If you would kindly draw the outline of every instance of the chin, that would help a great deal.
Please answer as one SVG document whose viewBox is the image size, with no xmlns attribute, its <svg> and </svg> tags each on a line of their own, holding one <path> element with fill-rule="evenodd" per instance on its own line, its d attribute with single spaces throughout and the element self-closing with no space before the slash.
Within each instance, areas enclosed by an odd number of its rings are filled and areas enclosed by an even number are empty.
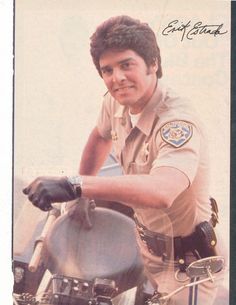
<svg viewBox="0 0 236 305">
<path fill-rule="evenodd" d="M 125 105 L 134 105 L 136 103 L 136 99 L 132 98 L 125 96 L 127 97 L 114 96 L 114 97 L 120 104 Z"/>
<path fill-rule="evenodd" d="M 135 104 L 135 102 L 133 101 L 127 100 L 115 99 L 119 102 L 118 103 L 124 106 L 131 106 Z"/>
</svg>

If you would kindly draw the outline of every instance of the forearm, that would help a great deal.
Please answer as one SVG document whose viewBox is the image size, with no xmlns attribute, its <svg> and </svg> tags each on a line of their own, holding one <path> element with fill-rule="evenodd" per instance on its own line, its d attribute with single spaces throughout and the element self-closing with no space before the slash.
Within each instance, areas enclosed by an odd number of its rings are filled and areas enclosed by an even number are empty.
<svg viewBox="0 0 236 305">
<path fill-rule="evenodd" d="M 140 185 L 140 181 L 144 178 L 141 176 L 122 176 L 102 177 L 98 177 L 82 176 L 83 183 L 82 192 L 82 196 L 91 198 L 109 201 L 125 202 L 128 206 L 140 205 L 140 201 L 148 201 L 148 198 L 143 198 L 142 188 L 138 190 L 133 185 Z"/>
<path fill-rule="evenodd" d="M 79 171 L 80 175 L 96 175 L 99 170 L 102 166 L 108 155 L 111 149 L 112 144 L 112 140 L 107 140 L 101 137 L 98 132 L 97 128 L 94 128 L 94 129 L 90 135 L 87 143 L 84 149 L 81 160 L 80 165 Z"/>
<path fill-rule="evenodd" d="M 93 176 L 83 175 L 76 180 L 71 177 L 38 177 L 22 191 L 34 205 L 44 211 L 48 211 L 51 207 L 51 203 L 70 201 L 79 197 L 86 198 L 90 198 L 125 203 L 131 207 L 141 207 L 164 208 L 169 208 L 174 201 L 189 185 L 189 179 L 185 174 L 177 169 L 170 167 L 161 167 L 155 170 L 155 174 L 143 175 L 130 175 L 106 177 Z"/>
<path fill-rule="evenodd" d="M 83 181 L 82 196 L 85 197 L 97 199 L 124 203 L 131 207 L 141 207 L 164 208 L 169 208 L 176 198 L 188 185 L 188 180 L 182 182 L 184 182 L 182 187 L 177 189 L 172 187 L 171 186 L 172 181 L 168 182 L 159 175 L 125 175 L 127 176 L 99 177 L 82 176 Z M 173 179 L 177 178 L 184 179 L 181 174 L 180 177 L 173 177 Z"/>
</svg>

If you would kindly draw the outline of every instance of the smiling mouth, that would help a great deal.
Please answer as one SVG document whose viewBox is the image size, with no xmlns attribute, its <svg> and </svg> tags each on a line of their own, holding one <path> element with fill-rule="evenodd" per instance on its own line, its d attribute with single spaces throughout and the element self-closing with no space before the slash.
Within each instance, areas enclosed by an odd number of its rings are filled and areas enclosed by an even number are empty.
<svg viewBox="0 0 236 305">
<path fill-rule="evenodd" d="M 117 92 L 122 92 L 130 89 L 134 87 L 132 86 L 126 86 L 122 87 L 116 88 L 112 91 Z"/>
</svg>

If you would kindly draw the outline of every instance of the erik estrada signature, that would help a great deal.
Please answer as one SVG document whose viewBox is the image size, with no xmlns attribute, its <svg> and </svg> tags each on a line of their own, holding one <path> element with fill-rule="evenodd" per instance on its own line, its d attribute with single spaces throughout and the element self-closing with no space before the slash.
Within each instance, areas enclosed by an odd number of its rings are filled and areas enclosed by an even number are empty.
<svg viewBox="0 0 236 305">
<path fill-rule="evenodd" d="M 185 40 L 183 39 L 185 38 L 189 40 L 192 40 L 194 36 L 198 35 L 207 34 L 212 35 L 215 37 L 219 35 L 222 35 L 227 33 L 229 31 L 222 31 L 223 25 L 223 23 L 217 25 L 209 24 L 203 24 L 201 21 L 197 22 L 193 25 L 191 25 L 191 20 L 186 23 L 181 22 L 177 19 L 172 21 L 163 29 L 162 34 L 163 35 L 167 36 L 172 33 L 177 32 L 182 32 L 181 41 Z"/>
</svg>

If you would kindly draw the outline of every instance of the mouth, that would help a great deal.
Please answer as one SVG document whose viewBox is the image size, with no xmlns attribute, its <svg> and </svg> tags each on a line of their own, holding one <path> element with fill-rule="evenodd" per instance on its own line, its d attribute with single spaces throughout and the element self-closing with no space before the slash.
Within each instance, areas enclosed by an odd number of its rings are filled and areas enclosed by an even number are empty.
<svg viewBox="0 0 236 305">
<path fill-rule="evenodd" d="M 124 92 L 129 90 L 130 89 L 134 88 L 134 86 L 123 86 L 121 87 L 115 88 L 114 87 L 113 92 Z"/>
</svg>

